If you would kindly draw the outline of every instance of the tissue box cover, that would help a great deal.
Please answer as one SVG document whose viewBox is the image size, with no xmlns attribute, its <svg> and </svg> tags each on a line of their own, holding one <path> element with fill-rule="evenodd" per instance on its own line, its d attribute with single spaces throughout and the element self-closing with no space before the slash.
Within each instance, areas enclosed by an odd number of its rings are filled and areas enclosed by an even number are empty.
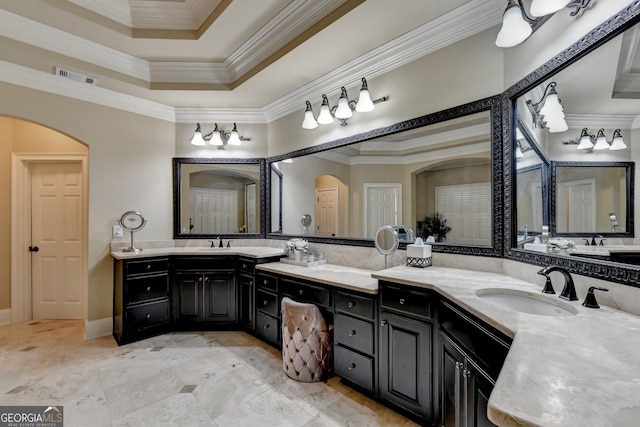
<svg viewBox="0 0 640 427">
<path fill-rule="evenodd" d="M 431 245 L 419 245 L 409 244 L 406 249 L 406 253 L 407 257 L 416 258 L 426 258 L 431 257 Z"/>
</svg>

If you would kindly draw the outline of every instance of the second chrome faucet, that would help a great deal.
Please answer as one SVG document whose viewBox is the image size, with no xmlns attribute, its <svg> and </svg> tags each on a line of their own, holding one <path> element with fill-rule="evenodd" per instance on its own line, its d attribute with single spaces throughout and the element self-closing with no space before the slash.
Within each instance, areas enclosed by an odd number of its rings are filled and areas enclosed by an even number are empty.
<svg viewBox="0 0 640 427">
<path fill-rule="evenodd" d="M 573 280 L 569 272 L 565 269 L 559 266 L 552 265 L 544 268 L 537 272 L 538 274 L 546 276 L 547 280 L 546 281 L 545 287 L 543 290 L 544 293 L 555 293 L 551 284 L 551 280 L 549 274 L 554 271 L 558 271 L 564 276 L 565 280 L 564 287 L 559 297 L 570 301 L 578 300 Z"/>
</svg>

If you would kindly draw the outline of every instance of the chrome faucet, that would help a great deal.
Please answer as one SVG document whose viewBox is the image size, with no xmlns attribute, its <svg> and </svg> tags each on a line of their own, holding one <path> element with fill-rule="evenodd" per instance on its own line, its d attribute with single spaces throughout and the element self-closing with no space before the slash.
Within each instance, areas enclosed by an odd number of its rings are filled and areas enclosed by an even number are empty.
<svg viewBox="0 0 640 427">
<path fill-rule="evenodd" d="M 564 276 L 565 280 L 564 288 L 559 296 L 559 298 L 565 299 L 571 301 L 578 300 L 575 289 L 574 283 L 569 271 L 559 266 L 552 265 L 544 268 L 537 273 L 543 275 L 547 277 L 547 285 L 551 285 L 550 284 L 549 274 L 554 271 L 558 271 Z M 546 285 L 544 291 L 548 289 Z"/>
</svg>

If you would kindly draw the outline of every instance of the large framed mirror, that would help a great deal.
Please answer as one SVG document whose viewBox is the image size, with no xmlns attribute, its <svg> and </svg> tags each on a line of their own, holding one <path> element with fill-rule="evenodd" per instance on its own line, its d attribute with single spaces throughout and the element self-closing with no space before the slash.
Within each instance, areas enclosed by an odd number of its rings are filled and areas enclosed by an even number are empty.
<svg viewBox="0 0 640 427">
<path fill-rule="evenodd" d="M 232 238 L 232 237 L 253 238 L 264 237 L 265 225 L 265 173 L 265 159 L 214 159 L 192 158 L 173 158 L 174 239 L 213 239 L 217 237 Z"/>
<path fill-rule="evenodd" d="M 435 237 L 434 251 L 501 257 L 502 235 L 502 165 L 500 96 L 495 96 L 328 143 L 267 159 L 270 168 L 278 173 L 271 173 L 269 179 L 278 181 L 282 185 L 281 198 L 271 195 L 267 212 L 271 226 L 268 237 L 279 238 L 304 236 L 311 241 L 366 246 L 373 246 L 375 233 L 381 226 L 392 225 L 403 231 L 402 245 L 411 242 L 413 237 Z M 300 218 L 311 216 L 311 226 L 301 225 Z"/>
<path fill-rule="evenodd" d="M 575 273 L 640 287 L 640 271 L 633 260 L 614 256 L 618 246 L 640 259 L 640 245 L 636 246 L 633 224 L 635 215 L 633 171 L 640 137 L 637 123 L 640 116 L 640 91 L 636 90 L 638 78 L 635 68 L 640 53 L 637 49 L 640 38 L 640 3 L 634 2 L 583 37 L 574 44 L 505 91 L 503 107 L 504 131 L 505 214 L 505 257 L 539 265 L 558 264 Z M 597 257 L 589 256 L 584 248 L 566 253 L 525 249 L 521 244 L 524 225 L 521 221 L 520 200 L 525 192 L 531 191 L 524 178 L 520 179 L 517 154 L 516 132 L 519 117 L 551 163 L 547 179 L 548 185 L 549 219 L 552 237 L 563 236 L 572 240 L 576 246 L 584 245 L 587 236 L 600 235 L 605 237 L 604 247 Z M 532 105 L 540 103 L 550 84 L 556 87 L 568 128 L 557 127 L 535 117 Z M 585 190 L 595 199 L 581 202 L 589 204 L 588 214 L 570 224 L 568 203 L 574 203 L 573 212 L 577 212 L 578 199 L 567 202 L 568 198 L 586 195 Z M 601 128 L 605 137 L 604 151 L 580 145 L 584 135 L 594 146 Z M 615 135 L 622 136 L 628 148 L 619 151 L 609 150 Z M 597 187 L 604 173 L 610 188 Z M 613 215 L 618 223 L 615 229 Z"/>
</svg>

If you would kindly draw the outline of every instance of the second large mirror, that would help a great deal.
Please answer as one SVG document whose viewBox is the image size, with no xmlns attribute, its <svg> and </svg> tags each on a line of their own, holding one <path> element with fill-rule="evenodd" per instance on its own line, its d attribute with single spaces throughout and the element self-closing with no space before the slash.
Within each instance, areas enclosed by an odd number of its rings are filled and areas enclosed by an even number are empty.
<svg viewBox="0 0 640 427">
<path fill-rule="evenodd" d="M 401 232 L 401 241 L 410 242 L 413 236 L 433 237 L 439 245 L 454 247 L 477 247 L 490 249 L 491 254 L 500 253 L 495 242 L 501 235 L 493 227 L 501 218 L 495 218 L 493 192 L 497 181 L 495 159 L 497 132 L 493 132 L 494 115 L 499 114 L 498 99 L 494 97 L 410 121 L 344 142 L 339 141 L 271 159 L 271 230 L 286 235 L 303 235 L 320 239 L 344 239 L 372 241 L 377 230 L 383 225 L 395 225 Z M 310 215 L 312 223 L 305 227 L 300 218 Z"/>
</svg>

